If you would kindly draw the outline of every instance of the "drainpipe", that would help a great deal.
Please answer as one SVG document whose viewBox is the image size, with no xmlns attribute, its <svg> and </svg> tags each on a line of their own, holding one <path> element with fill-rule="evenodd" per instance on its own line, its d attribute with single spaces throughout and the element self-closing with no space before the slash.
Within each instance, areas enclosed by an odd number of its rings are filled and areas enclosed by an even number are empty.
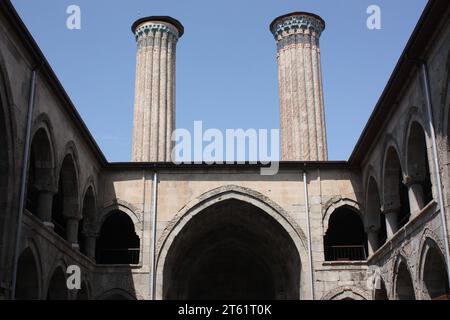
<svg viewBox="0 0 450 320">
<path fill-rule="evenodd" d="M 314 274 L 312 256 L 312 241 L 311 236 L 310 217 L 309 206 L 308 193 L 307 178 L 307 174 L 305 170 L 303 172 L 304 191 L 305 203 L 305 209 L 307 226 L 308 234 L 308 255 L 310 274 L 311 297 L 311 300 L 315 300 L 314 276 Z"/>
<path fill-rule="evenodd" d="M 446 261 L 447 270 L 449 286 L 450 286 L 450 256 L 449 245 L 448 232 L 444 208 L 441 178 L 439 172 L 439 163 L 436 138 L 434 126 L 433 121 L 432 104 L 428 73 L 427 67 L 425 61 L 420 61 L 420 67 L 421 71 L 427 110 L 430 132 L 432 143 L 433 149 L 434 171 L 438 192 L 438 199 L 440 211 L 441 221 L 443 227 Z"/>
<path fill-rule="evenodd" d="M 150 245 L 151 247 L 150 251 L 151 255 L 150 268 L 151 266 L 150 277 L 150 300 L 155 300 L 156 273 L 156 234 L 157 212 L 157 195 L 158 177 L 158 173 L 155 171 L 153 175 L 152 198 L 152 208 L 151 212 L 152 216 L 151 218 L 152 230 L 151 241 Z"/>
<path fill-rule="evenodd" d="M 15 300 L 16 292 L 17 274 L 20 246 L 20 241 L 22 230 L 22 226 L 23 212 L 25 208 L 27 182 L 27 178 L 31 145 L 31 135 L 33 116 L 35 104 L 35 97 L 37 76 L 38 70 L 42 62 L 40 64 L 33 68 L 30 86 L 30 92 L 27 116 L 27 122 L 24 147 L 20 185 L 19 203 L 16 234 L 15 241 L 14 259 L 13 260 L 11 298 L 13 300 Z"/>
</svg>

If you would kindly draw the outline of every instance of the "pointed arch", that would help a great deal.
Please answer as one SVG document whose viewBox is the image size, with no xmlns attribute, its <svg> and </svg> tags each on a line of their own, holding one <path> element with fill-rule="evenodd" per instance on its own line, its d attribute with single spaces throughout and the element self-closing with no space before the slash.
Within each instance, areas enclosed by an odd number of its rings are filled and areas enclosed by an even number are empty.
<svg viewBox="0 0 450 320">
<path fill-rule="evenodd" d="M 96 193 L 94 185 L 91 181 L 87 186 L 87 188 L 83 194 L 83 198 L 81 210 L 81 219 L 78 226 L 78 243 L 80 248 L 80 252 L 86 255 L 87 253 L 86 242 L 86 238 L 90 233 L 92 234 L 95 226 L 95 222 L 97 215 L 97 206 Z"/>
<path fill-rule="evenodd" d="M 41 269 L 37 250 L 35 246 L 27 246 L 22 252 L 19 257 L 18 264 L 17 275 L 16 290 L 15 299 L 20 300 L 36 300 L 40 299 L 40 297 L 42 278 Z"/>
<path fill-rule="evenodd" d="M 135 295 L 123 289 L 118 288 L 114 288 L 107 291 L 97 296 L 95 300 L 117 300 L 115 301 L 122 300 L 136 300 L 136 299 Z"/>
<path fill-rule="evenodd" d="M 370 294 L 366 291 L 358 287 L 352 286 L 340 286 L 342 287 L 338 287 L 331 290 L 322 297 L 321 300 L 371 300 Z"/>
<path fill-rule="evenodd" d="M 68 153 L 64 158 L 60 167 L 60 170 L 58 182 L 58 193 L 54 196 L 52 212 L 52 221 L 55 226 L 55 232 L 65 239 L 66 236 L 66 222 L 67 218 L 79 218 L 80 214 L 79 205 L 79 197 L 78 170 L 78 166 L 72 153 Z"/>
<path fill-rule="evenodd" d="M 40 123 L 38 128 L 36 128 L 32 139 L 30 154 L 30 158 L 28 170 L 27 193 L 27 199 L 26 206 L 27 210 L 33 214 L 37 215 L 38 201 L 39 193 L 42 191 L 51 191 L 56 189 L 54 172 L 55 168 L 54 147 L 51 139 L 51 135 L 49 130 L 45 123 Z"/>
<path fill-rule="evenodd" d="M 66 267 L 60 263 L 53 271 L 50 278 L 47 288 L 47 300 L 69 300 L 69 294 L 66 282 L 67 281 L 66 276 L 66 271 L 65 273 Z"/>
<path fill-rule="evenodd" d="M 407 187 L 403 184 L 404 178 L 404 171 L 400 159 L 398 148 L 394 145 L 389 145 L 385 152 L 383 164 L 383 186 L 382 190 L 383 200 L 383 212 L 396 215 L 394 217 L 390 222 L 390 227 L 393 233 L 394 233 L 401 228 L 409 221 L 410 215 L 410 207 Z"/>
<path fill-rule="evenodd" d="M 403 255 L 398 255 L 395 262 L 394 267 L 393 289 L 394 288 L 393 294 L 395 300 L 416 300 L 416 293 L 415 291 L 414 282 L 412 278 L 412 274 L 409 267 L 407 259 L 402 256 Z"/>
<path fill-rule="evenodd" d="M 368 177 L 368 183 L 366 189 L 366 211 L 366 229 L 368 236 L 369 252 L 373 254 L 375 252 L 384 244 L 387 238 L 386 226 L 386 222 L 385 217 L 381 210 L 381 204 L 379 192 L 379 187 L 377 182 L 373 176 Z"/>
<path fill-rule="evenodd" d="M 166 261 L 168 254 L 172 248 L 175 241 L 180 233 L 190 229 L 186 227 L 192 222 L 208 216 L 209 213 L 201 214 L 211 208 L 220 208 L 221 205 L 226 203 L 233 204 L 241 203 L 246 208 L 254 208 L 262 217 L 266 215 L 265 219 L 276 222 L 277 228 L 281 228 L 291 240 L 300 260 L 305 262 L 307 258 L 306 245 L 306 239 L 303 232 L 292 219 L 287 212 L 278 205 L 263 195 L 253 190 L 233 185 L 230 185 L 217 188 L 205 193 L 189 203 L 180 210 L 170 222 L 160 237 L 157 244 L 156 291 L 157 299 L 161 299 L 167 295 L 163 291 L 163 283 L 166 272 Z M 302 291 L 304 289 L 300 282 L 310 270 L 303 270 L 301 267 L 298 276 L 299 286 Z M 225 217 L 227 213 L 223 213 L 221 217 Z M 304 290 L 299 295 L 305 295 Z"/>
<path fill-rule="evenodd" d="M 426 229 L 423 234 L 419 250 L 418 278 L 420 281 L 420 287 L 421 299 L 443 299 L 447 300 L 450 299 L 449 278 L 447 271 L 447 266 L 443 252 L 444 252 L 443 246 L 436 235 L 431 230 Z"/>
<path fill-rule="evenodd" d="M 324 240 L 323 238 L 325 259 L 327 261 L 348 260 L 359 261 L 367 259 L 367 240 L 364 228 L 363 217 L 358 203 L 349 199 L 340 199 L 332 202 L 325 211 L 324 222 Z"/>
</svg>

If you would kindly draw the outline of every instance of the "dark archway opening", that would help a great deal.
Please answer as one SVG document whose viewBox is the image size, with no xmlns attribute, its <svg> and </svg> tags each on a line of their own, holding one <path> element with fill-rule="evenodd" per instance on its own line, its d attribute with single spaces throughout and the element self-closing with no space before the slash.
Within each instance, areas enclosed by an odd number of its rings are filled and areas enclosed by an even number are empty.
<svg viewBox="0 0 450 320">
<path fill-rule="evenodd" d="M 229 299 L 246 300 L 261 299 L 265 300 L 280 299 L 300 299 L 300 278 L 301 266 L 299 254 L 293 240 L 281 225 L 263 210 L 246 202 L 232 199 L 220 202 L 207 208 L 192 218 L 175 239 L 170 248 L 165 261 L 163 277 L 163 298 L 171 300 L 191 299 L 196 300 L 208 300 Z"/>
<path fill-rule="evenodd" d="M 87 286 L 85 282 L 82 282 L 81 287 L 77 294 L 77 300 L 84 301 L 90 300 L 89 299 L 89 291 Z"/>
<path fill-rule="evenodd" d="M 61 169 L 58 185 L 58 192 L 54 197 L 52 211 L 52 222 L 55 226 L 55 232 L 62 237 L 66 239 L 66 216 L 76 216 L 78 213 L 78 189 L 77 176 L 73 159 L 71 155 L 67 155 L 64 160 Z"/>
<path fill-rule="evenodd" d="M 425 261 L 423 275 L 424 279 L 423 279 L 426 291 L 431 299 L 450 299 L 450 294 L 448 278 L 445 262 L 440 250 L 433 246 L 428 250 Z"/>
<path fill-rule="evenodd" d="M 58 268 L 53 274 L 48 288 L 47 296 L 47 300 L 67 300 L 68 298 L 68 292 L 64 270 L 62 268 Z"/>
<path fill-rule="evenodd" d="M 368 235 L 368 243 L 370 250 L 369 254 L 372 254 L 378 250 L 386 242 L 387 238 L 386 218 L 385 214 L 381 212 L 381 204 L 378 189 L 378 185 L 376 181 L 373 177 L 370 177 L 368 184 L 367 190 L 366 203 L 366 221 L 367 225 L 366 228 Z"/>
<path fill-rule="evenodd" d="M 140 248 L 140 240 L 135 231 L 135 227 L 130 217 L 122 211 L 116 210 L 108 215 L 101 228 L 100 236 L 97 240 L 96 245 L 96 261 L 100 264 L 139 264 Z"/>
<path fill-rule="evenodd" d="M 36 262 L 33 254 L 30 249 L 26 249 L 21 255 L 18 262 L 17 277 L 15 296 L 15 300 L 35 300 L 39 299 L 39 286 L 38 271 Z"/>
<path fill-rule="evenodd" d="M 410 207 L 408 193 L 408 189 L 403 182 L 403 173 L 400 161 L 396 150 L 391 146 L 387 152 L 384 174 L 384 205 L 386 209 L 391 210 L 397 213 L 397 220 L 391 228 L 396 231 L 403 227 L 410 219 Z"/>
<path fill-rule="evenodd" d="M 405 263 L 403 261 L 399 267 L 397 273 L 397 280 L 395 285 L 396 287 L 396 298 L 399 300 L 416 300 L 412 279 L 409 271 Z"/>
<path fill-rule="evenodd" d="M 94 193 L 92 187 L 89 187 L 84 197 L 82 213 L 82 218 L 79 222 L 78 229 L 78 243 L 80 248 L 80 252 L 86 255 L 87 254 L 86 241 L 86 233 L 93 230 L 89 230 L 92 226 L 95 218 L 96 212 L 96 206 Z"/>
<path fill-rule="evenodd" d="M 379 279 L 378 287 L 375 288 L 375 293 L 374 300 L 389 300 L 385 283 L 382 279 Z"/>
<path fill-rule="evenodd" d="M 52 173 L 53 165 L 52 154 L 49 139 L 45 130 L 41 128 L 35 134 L 33 138 L 30 153 L 30 159 L 28 173 L 26 207 L 27 210 L 34 215 L 37 215 L 38 199 L 40 190 L 48 190 L 51 186 L 53 171 Z"/>
<path fill-rule="evenodd" d="M 324 238 L 325 260 L 328 261 L 359 261 L 367 259 L 367 239 L 361 219 L 358 213 L 347 207 L 342 207 L 335 210 L 332 214 L 328 222 L 329 226 Z"/>
</svg>

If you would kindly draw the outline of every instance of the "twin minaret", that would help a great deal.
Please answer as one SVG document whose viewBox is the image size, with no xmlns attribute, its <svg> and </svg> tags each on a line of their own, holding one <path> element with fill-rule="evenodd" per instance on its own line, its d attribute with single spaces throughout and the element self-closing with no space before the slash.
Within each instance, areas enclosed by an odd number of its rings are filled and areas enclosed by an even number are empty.
<svg viewBox="0 0 450 320">
<path fill-rule="evenodd" d="M 176 47 L 178 39 L 183 35 L 184 29 L 180 22 L 172 18 L 164 16 L 153 16 L 138 20 L 133 24 L 132 29 L 137 41 L 137 57 L 135 99 L 133 131 L 132 162 L 166 162 L 171 161 L 171 152 L 173 144 L 170 137 L 175 127 L 175 73 Z"/>
<path fill-rule="evenodd" d="M 283 161 L 327 161 L 327 150 L 319 38 L 326 25 L 318 15 L 302 12 L 295 12 L 275 19 L 269 27 L 277 42 L 279 77 L 281 148 Z M 132 162 L 172 162 L 171 155 L 173 144 L 170 136 L 175 128 L 175 66 L 177 41 L 184 34 L 184 29 L 180 22 L 168 16 L 153 16 L 138 20 L 133 24 L 132 29 L 137 41 L 136 89 L 135 96 Z"/>
</svg>

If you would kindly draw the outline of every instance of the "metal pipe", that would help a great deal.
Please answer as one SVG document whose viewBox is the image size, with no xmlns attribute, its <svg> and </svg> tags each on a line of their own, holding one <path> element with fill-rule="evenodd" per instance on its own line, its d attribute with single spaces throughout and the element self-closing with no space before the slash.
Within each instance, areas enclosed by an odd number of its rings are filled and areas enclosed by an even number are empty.
<svg viewBox="0 0 450 320">
<path fill-rule="evenodd" d="M 156 273 L 156 235 L 157 213 L 157 195 L 158 177 L 158 173 L 155 171 L 153 175 L 152 199 L 152 215 L 151 222 L 152 226 L 151 247 L 151 258 L 150 265 L 151 269 L 150 274 L 150 300 L 155 300 L 155 295 Z"/>
<path fill-rule="evenodd" d="M 33 116 L 35 104 L 36 83 L 38 70 L 40 66 L 33 68 L 30 86 L 30 94 L 28 107 L 26 131 L 25 134 L 25 142 L 24 146 L 22 167 L 20 185 L 19 205 L 18 212 L 17 224 L 14 255 L 13 262 L 11 292 L 11 299 L 15 301 L 16 294 L 17 274 L 20 246 L 20 242 L 22 230 L 22 226 L 23 212 L 25 208 L 26 195 L 27 187 L 29 159 L 31 146 L 31 135 Z"/>
<path fill-rule="evenodd" d="M 450 287 L 450 256 L 449 245 L 448 232 L 443 202 L 442 185 L 441 179 L 439 171 L 439 162 L 435 132 L 433 121 L 432 104 L 428 73 L 426 62 L 422 60 L 420 67 L 421 69 L 424 92 L 427 109 L 429 125 L 430 133 L 432 141 L 432 145 L 434 165 L 434 172 L 436 181 L 441 221 L 443 228 L 446 260 L 447 272 L 448 275 L 447 280 Z"/>
<path fill-rule="evenodd" d="M 305 202 L 305 209 L 307 226 L 308 234 L 308 256 L 310 272 L 311 297 L 311 300 L 315 300 L 314 275 L 312 256 L 312 241 L 311 237 L 310 216 L 309 207 L 308 192 L 307 179 L 307 175 L 306 171 L 303 171 L 304 192 Z"/>
<path fill-rule="evenodd" d="M 146 171 L 144 168 L 142 171 L 142 233 L 143 231 L 142 239 L 144 239 L 145 229 L 146 217 L 145 219 L 146 213 Z M 144 249 L 145 244 L 143 240 L 142 242 L 142 246 L 140 246 L 140 252 L 144 252 L 143 247 Z M 139 259 L 143 259 L 144 255 L 142 254 L 141 254 Z M 151 280 L 152 279 L 149 279 L 149 285 Z M 143 262 L 145 260 L 142 260 L 142 264 Z M 149 287 L 150 289 L 150 284 Z"/>
</svg>

